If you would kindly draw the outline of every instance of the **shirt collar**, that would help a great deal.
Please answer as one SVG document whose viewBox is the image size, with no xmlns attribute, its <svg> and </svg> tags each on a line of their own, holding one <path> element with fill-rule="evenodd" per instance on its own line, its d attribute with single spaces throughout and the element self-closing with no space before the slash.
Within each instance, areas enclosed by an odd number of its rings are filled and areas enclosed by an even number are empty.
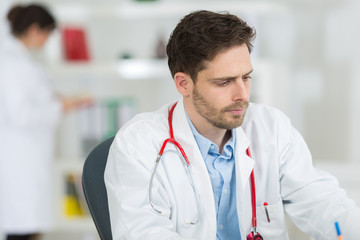
<svg viewBox="0 0 360 240">
<path fill-rule="evenodd" d="M 208 154 L 218 154 L 219 152 L 218 146 L 208 139 L 199 133 L 193 124 L 185 109 L 185 113 L 190 127 L 197 143 L 203 159 L 205 159 Z M 228 140 L 223 149 L 222 154 L 226 158 L 230 159 L 232 156 L 235 144 L 235 137 L 236 139 L 235 129 L 231 129 L 231 138 Z"/>
</svg>

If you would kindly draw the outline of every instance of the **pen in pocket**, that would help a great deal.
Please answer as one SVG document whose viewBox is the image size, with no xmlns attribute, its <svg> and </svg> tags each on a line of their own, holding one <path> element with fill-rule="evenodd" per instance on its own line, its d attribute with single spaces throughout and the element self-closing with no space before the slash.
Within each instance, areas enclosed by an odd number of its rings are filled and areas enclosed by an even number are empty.
<svg viewBox="0 0 360 240">
<path fill-rule="evenodd" d="M 338 222 L 335 222 L 335 226 L 338 238 L 338 240 L 343 240 L 340 229 Z"/>
<path fill-rule="evenodd" d="M 264 207 L 267 219 L 268 222 L 270 222 L 270 219 L 267 207 L 268 203 L 266 202 L 264 202 Z"/>
</svg>

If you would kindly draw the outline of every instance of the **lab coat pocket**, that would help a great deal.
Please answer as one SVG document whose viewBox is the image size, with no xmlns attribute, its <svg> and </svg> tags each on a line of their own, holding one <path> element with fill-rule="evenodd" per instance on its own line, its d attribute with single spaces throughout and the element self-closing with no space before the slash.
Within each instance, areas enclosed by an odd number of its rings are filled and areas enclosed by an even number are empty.
<svg viewBox="0 0 360 240">
<path fill-rule="evenodd" d="M 274 203 L 269 203 L 265 208 L 264 204 L 257 206 L 257 231 L 262 235 L 264 239 L 268 239 L 287 240 L 289 239 L 287 234 L 285 222 L 284 217 L 284 212 L 283 205 L 281 200 Z M 267 213 L 265 212 L 267 208 Z"/>
</svg>

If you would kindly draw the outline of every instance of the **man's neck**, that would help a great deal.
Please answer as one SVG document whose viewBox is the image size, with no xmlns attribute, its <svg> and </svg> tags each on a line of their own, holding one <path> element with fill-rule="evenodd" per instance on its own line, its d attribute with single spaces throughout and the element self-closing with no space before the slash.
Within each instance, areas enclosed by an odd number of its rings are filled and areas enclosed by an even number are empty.
<svg viewBox="0 0 360 240">
<path fill-rule="evenodd" d="M 188 115 L 191 121 L 196 129 L 200 134 L 214 143 L 218 146 L 220 153 L 221 153 L 223 148 L 227 141 L 231 138 L 232 132 L 231 130 L 223 129 L 216 127 L 209 122 L 204 119 L 198 114 L 195 112 L 189 111 L 186 109 Z"/>
</svg>

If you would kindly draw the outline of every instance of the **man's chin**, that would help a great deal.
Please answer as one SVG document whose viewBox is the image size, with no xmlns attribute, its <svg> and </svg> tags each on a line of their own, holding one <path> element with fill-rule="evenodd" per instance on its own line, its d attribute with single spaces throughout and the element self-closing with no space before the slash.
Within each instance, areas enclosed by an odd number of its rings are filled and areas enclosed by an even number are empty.
<svg viewBox="0 0 360 240">
<path fill-rule="evenodd" d="M 238 119 L 238 121 L 234 121 L 234 120 L 221 123 L 216 124 L 215 126 L 222 129 L 231 130 L 235 128 L 237 128 L 241 126 L 243 122 L 243 118 L 239 118 L 241 119 Z"/>
</svg>

